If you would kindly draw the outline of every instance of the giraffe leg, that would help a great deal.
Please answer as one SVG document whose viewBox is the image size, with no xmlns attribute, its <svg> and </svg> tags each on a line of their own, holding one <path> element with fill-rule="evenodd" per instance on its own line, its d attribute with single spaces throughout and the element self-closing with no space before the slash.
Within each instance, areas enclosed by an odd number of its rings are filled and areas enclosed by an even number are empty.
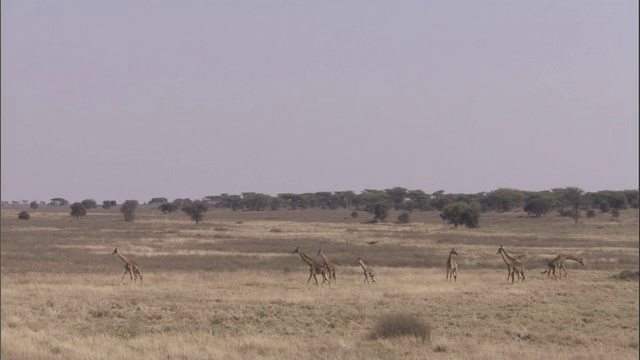
<svg viewBox="0 0 640 360">
<path fill-rule="evenodd" d="M 123 284 L 124 278 L 129 271 L 128 267 L 127 269 L 126 267 L 122 277 L 120 286 L 124 285 Z"/>
<path fill-rule="evenodd" d="M 456 271 L 454 268 L 453 273 L 454 282 L 457 282 L 457 269 Z"/>
<path fill-rule="evenodd" d="M 306 284 L 306 287 L 304 288 L 308 288 L 308 285 L 311 279 L 314 275 L 311 273 L 310 274 L 310 275 Z"/>
</svg>

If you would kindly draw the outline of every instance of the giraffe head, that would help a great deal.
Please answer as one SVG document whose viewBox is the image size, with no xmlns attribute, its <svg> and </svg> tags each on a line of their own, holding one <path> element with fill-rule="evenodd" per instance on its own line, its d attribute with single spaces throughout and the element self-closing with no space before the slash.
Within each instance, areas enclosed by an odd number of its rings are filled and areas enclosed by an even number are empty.
<svg viewBox="0 0 640 360">
<path fill-rule="evenodd" d="M 299 247 L 295 247 L 297 248 L 291 253 L 294 254 L 301 252 L 300 251 Z"/>
<path fill-rule="evenodd" d="M 362 262 L 361 256 L 360 258 L 359 256 L 356 262 L 357 264 L 361 264 Z"/>
<path fill-rule="evenodd" d="M 504 249 L 502 245 L 500 245 L 497 253 L 495 254 L 500 254 L 505 251 L 504 250 Z"/>
<path fill-rule="evenodd" d="M 318 256 L 322 254 L 323 254 L 323 249 L 320 249 L 317 254 Z"/>
<path fill-rule="evenodd" d="M 454 248 L 452 248 L 450 252 L 451 255 L 455 255 L 458 256 L 458 253 L 456 252 Z"/>
<path fill-rule="evenodd" d="M 118 253 L 118 249 L 116 247 L 115 250 L 111 253 L 113 254 L 111 255 L 116 254 Z"/>
<path fill-rule="evenodd" d="M 582 265 L 583 267 L 584 265 L 584 263 L 582 258 L 577 258 L 577 259 L 576 261 Z"/>
</svg>

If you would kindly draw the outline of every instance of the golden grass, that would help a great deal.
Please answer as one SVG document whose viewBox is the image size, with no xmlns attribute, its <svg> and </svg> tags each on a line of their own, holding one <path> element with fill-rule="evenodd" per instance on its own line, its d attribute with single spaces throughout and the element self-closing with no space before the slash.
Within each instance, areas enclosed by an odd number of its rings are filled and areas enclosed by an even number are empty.
<svg viewBox="0 0 640 360">
<path fill-rule="evenodd" d="M 603 215 L 573 225 L 573 221 L 552 216 L 539 219 L 523 218 L 521 213 L 483 214 L 480 229 L 453 229 L 439 221 L 435 212 L 412 214 L 412 224 L 362 224 L 350 218 L 350 211 L 284 211 L 253 213 L 212 211 L 199 226 L 181 214 L 166 215 L 141 207 L 134 223 L 125 223 L 117 210 L 97 210 L 80 219 L 71 218 L 67 212 L 43 208 L 26 221 L 17 220 L 18 209 L 2 209 L 2 279 L 1 354 L 3 359 L 175 359 L 392 359 L 549 359 L 551 351 L 556 359 L 638 359 L 638 282 L 614 279 L 622 270 L 638 271 L 638 210 L 623 211 L 620 223 L 613 223 Z M 430 344 L 408 337 L 370 340 L 369 334 L 382 315 L 406 313 L 430 325 Z M 337 283 L 325 288 L 305 287 L 309 271 L 298 255 L 291 254 L 296 245 L 313 257 L 321 247 L 337 266 Z M 539 273 L 546 268 L 545 260 L 568 250 L 585 257 L 585 268 L 574 262 L 567 263 L 568 276 L 559 282 Z M 525 255 L 527 281 L 508 285 L 506 267 L 496 252 L 499 244 L 512 253 Z M 145 286 L 119 285 L 125 265 L 111 253 L 116 246 L 141 265 Z M 458 251 L 459 282 L 446 284 L 444 263 L 452 246 Z M 359 255 L 376 271 L 377 285 L 363 284 L 364 275 L 355 261 Z"/>
</svg>

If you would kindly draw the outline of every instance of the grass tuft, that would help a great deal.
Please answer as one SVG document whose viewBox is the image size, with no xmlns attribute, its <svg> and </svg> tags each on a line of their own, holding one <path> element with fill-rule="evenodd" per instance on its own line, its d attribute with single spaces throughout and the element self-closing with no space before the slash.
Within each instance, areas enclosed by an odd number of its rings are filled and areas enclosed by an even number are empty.
<svg viewBox="0 0 640 360">
<path fill-rule="evenodd" d="M 424 343 L 430 343 L 431 329 L 430 325 L 414 315 L 406 314 L 388 314 L 380 318 L 370 333 L 369 338 L 373 340 L 381 338 L 385 339 L 387 338 L 407 336 L 411 337 L 412 336 Z"/>
</svg>

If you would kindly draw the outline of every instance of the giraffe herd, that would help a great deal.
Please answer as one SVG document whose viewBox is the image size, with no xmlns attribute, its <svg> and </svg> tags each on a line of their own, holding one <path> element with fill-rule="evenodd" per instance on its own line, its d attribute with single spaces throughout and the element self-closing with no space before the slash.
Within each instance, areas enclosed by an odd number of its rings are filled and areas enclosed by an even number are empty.
<svg viewBox="0 0 640 360">
<path fill-rule="evenodd" d="M 322 262 L 315 260 L 296 247 L 292 254 L 299 254 L 302 259 L 309 267 L 309 277 L 306 284 L 307 288 L 312 277 L 315 280 L 316 286 L 320 286 L 316 275 L 322 275 L 322 288 L 327 283 L 331 286 L 332 281 L 336 282 L 336 274 L 335 265 L 326 255 L 322 248 L 316 254 L 322 258 Z M 510 280 L 513 285 L 516 275 L 518 278 L 518 282 L 525 282 L 525 269 L 523 264 L 516 258 L 508 254 L 502 245 L 500 245 L 496 254 L 500 254 L 507 267 L 507 284 Z M 556 280 L 562 279 L 564 270 L 564 278 L 568 274 L 565 265 L 566 260 L 571 260 L 579 263 L 584 266 L 583 258 L 565 254 L 561 254 L 548 262 L 547 269 L 542 274 L 553 275 Z M 135 283 L 139 277 L 141 286 L 143 279 L 139 265 L 115 248 L 111 255 L 117 254 L 120 259 L 125 263 L 125 271 L 122 277 L 120 286 L 124 281 L 124 277 L 129 274 L 132 282 Z M 457 283 L 457 275 L 458 265 L 453 256 L 458 256 L 456 250 L 452 248 L 449 252 L 449 256 L 446 262 L 446 282 L 452 280 Z M 374 271 L 362 261 L 359 256 L 356 263 L 360 265 L 363 270 L 364 276 L 364 283 L 368 283 L 377 284 Z M 556 275 L 556 268 L 559 273 L 559 279 Z"/>
</svg>

